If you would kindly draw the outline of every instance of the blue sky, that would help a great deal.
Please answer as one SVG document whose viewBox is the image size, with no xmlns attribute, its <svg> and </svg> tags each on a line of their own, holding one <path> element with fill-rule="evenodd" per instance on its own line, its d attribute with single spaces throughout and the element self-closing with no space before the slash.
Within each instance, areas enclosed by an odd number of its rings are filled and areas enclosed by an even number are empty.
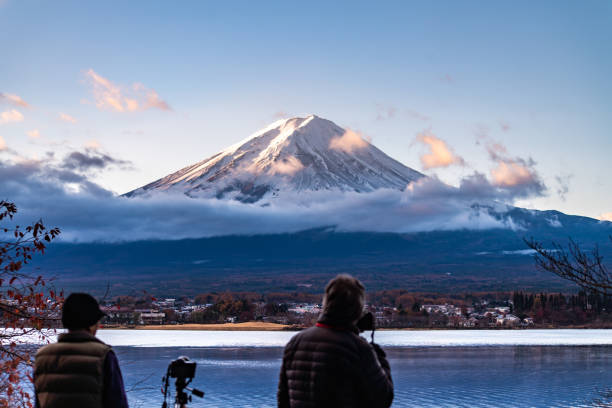
<svg viewBox="0 0 612 408">
<path fill-rule="evenodd" d="M 487 1 L 385 2 L 134 2 L 28 1 L 0 0 L 0 30 L 2 37 L 0 68 L 0 114 L 8 112 L 0 121 L 0 161 L 11 155 L 41 158 L 51 152 L 60 157 L 88 145 L 118 160 L 132 162 L 93 175 L 102 186 L 121 194 L 213 154 L 281 117 L 314 113 L 362 133 L 384 151 L 409 166 L 455 185 L 474 170 L 490 176 L 496 165 L 486 146 L 501 145 L 513 162 L 527 164 L 547 188 L 545 193 L 521 199 L 517 204 L 531 208 L 550 209 L 596 217 L 612 212 L 612 181 L 610 177 L 612 142 L 612 2 L 606 1 L 491 2 Z M 428 148 L 416 138 L 425 131 L 440 140 L 465 163 L 424 170 L 421 158 Z M 111 88 L 121 93 L 121 111 L 103 101 Z"/>
</svg>

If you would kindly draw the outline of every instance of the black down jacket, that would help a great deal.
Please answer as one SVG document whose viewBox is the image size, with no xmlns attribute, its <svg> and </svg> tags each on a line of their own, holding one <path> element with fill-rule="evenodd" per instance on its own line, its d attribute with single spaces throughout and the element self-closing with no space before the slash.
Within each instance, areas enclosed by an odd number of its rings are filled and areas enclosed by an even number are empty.
<svg viewBox="0 0 612 408">
<path fill-rule="evenodd" d="M 393 386 L 389 365 L 381 348 L 370 344 L 358 334 L 356 329 L 338 329 L 319 323 L 320 327 L 312 327 L 301 332 L 294 336 L 285 347 L 277 396 L 279 408 L 321 408 L 364 407 L 373 408 L 390 406 L 393 399 Z"/>
</svg>

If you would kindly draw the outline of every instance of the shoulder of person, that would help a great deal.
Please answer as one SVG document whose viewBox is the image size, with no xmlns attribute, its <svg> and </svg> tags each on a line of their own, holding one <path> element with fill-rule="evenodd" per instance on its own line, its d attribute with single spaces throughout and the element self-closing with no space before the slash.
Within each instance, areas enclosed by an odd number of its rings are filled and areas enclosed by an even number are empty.
<svg viewBox="0 0 612 408">
<path fill-rule="evenodd" d="M 56 347 L 53 346 L 57 343 L 52 343 L 43 346 L 38 349 L 35 355 L 36 356 L 43 355 L 51 351 Z"/>
<path fill-rule="evenodd" d="M 358 348 L 365 350 L 369 350 L 373 349 L 372 345 L 363 337 L 357 334 L 354 336 L 356 337 L 355 342 Z"/>
<path fill-rule="evenodd" d="M 292 347 L 299 343 L 302 338 L 304 337 L 308 337 L 311 332 L 313 328 L 314 327 L 312 327 L 305 329 L 301 330 L 294 334 L 291 338 L 287 343 L 285 347 L 287 349 Z"/>
</svg>

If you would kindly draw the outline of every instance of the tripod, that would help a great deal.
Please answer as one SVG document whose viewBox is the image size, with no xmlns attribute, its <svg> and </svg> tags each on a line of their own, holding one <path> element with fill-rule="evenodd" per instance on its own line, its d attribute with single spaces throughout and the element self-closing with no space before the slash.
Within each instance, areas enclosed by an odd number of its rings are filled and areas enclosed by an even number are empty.
<svg viewBox="0 0 612 408">
<path fill-rule="evenodd" d="M 203 398 L 204 396 L 204 392 L 195 388 L 188 387 L 188 386 L 192 380 L 192 378 L 187 379 L 183 377 L 177 377 L 175 384 L 176 391 L 175 392 L 175 397 L 174 408 L 187 408 L 188 402 L 191 402 L 192 398 L 189 394 L 184 391 L 188 391 L 192 394 L 198 397 Z M 164 378 L 164 401 L 161 408 L 168 408 L 167 401 L 167 393 L 169 382 L 169 373 Z"/>
</svg>

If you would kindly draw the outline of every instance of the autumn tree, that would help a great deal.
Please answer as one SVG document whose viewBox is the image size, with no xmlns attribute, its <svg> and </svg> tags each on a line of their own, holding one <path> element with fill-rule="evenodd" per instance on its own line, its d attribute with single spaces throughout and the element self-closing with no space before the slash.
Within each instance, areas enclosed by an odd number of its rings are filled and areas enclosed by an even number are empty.
<svg viewBox="0 0 612 408">
<path fill-rule="evenodd" d="M 26 267 L 35 255 L 44 253 L 47 244 L 57 237 L 60 232 L 57 228 L 46 228 L 41 220 L 23 228 L 17 225 L 10 225 L 17 212 L 16 204 L 0 200 L 0 408 L 17 407 L 33 407 L 34 403 L 29 393 L 31 379 L 31 366 L 35 349 L 27 344 L 33 340 L 37 343 L 46 342 L 51 333 L 48 329 L 56 327 L 63 294 L 55 292 L 42 277 L 28 272 Z"/>
</svg>

